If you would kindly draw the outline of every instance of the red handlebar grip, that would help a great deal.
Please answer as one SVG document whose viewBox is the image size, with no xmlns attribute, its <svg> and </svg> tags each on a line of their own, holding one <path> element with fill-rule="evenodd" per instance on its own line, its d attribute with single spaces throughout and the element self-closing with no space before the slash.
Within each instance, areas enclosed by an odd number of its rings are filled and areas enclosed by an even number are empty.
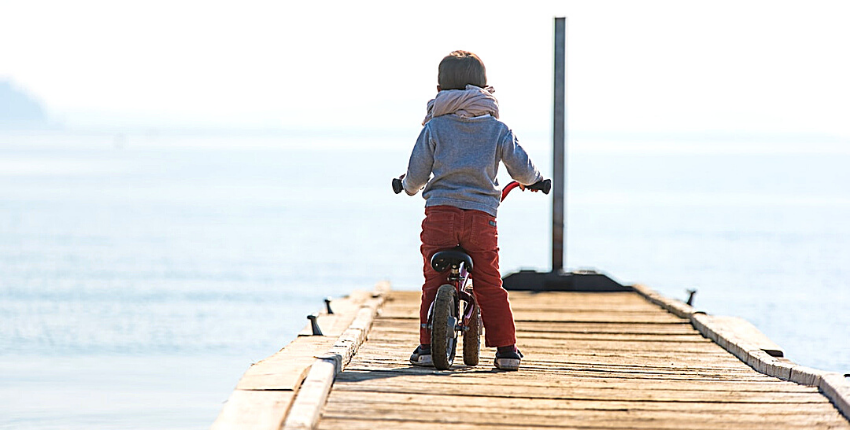
<svg viewBox="0 0 850 430">
<path fill-rule="evenodd" d="M 508 184 L 502 189 L 501 197 L 501 201 L 505 201 L 504 200 L 510 191 L 520 186 L 519 182 L 513 181 Z"/>
</svg>

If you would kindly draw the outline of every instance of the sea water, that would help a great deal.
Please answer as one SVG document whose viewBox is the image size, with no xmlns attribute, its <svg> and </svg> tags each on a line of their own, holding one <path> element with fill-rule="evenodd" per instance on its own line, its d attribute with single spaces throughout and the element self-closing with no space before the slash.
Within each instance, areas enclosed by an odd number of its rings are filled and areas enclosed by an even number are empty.
<svg viewBox="0 0 850 430">
<path fill-rule="evenodd" d="M 395 289 L 418 290 L 422 278 L 417 236 L 424 206 L 422 198 L 392 195 L 389 179 L 405 170 L 411 139 L 393 135 L 380 145 L 366 136 L 357 138 L 274 135 L 239 136 L 74 134 L 73 133 L 7 133 L 0 136 L 0 428 L 79 429 L 163 428 L 190 429 L 209 427 L 242 374 L 252 364 L 284 347 L 307 322 L 304 316 L 321 308 L 325 297 L 340 297 L 355 289 L 370 290 L 377 281 L 389 280 Z M 850 153 L 838 145 L 824 149 L 757 147 L 745 151 L 716 144 L 643 148 L 590 143 L 568 152 L 567 263 L 569 269 L 595 268 L 626 284 L 643 283 L 671 297 L 683 299 L 696 288 L 695 307 L 713 314 L 743 316 L 778 343 L 795 362 L 824 370 L 850 372 L 850 175 Z M 499 210 L 501 263 L 504 274 L 524 268 L 549 270 L 551 198 L 515 191 Z M 551 171 L 547 144 L 527 145 L 544 173 Z"/>
</svg>

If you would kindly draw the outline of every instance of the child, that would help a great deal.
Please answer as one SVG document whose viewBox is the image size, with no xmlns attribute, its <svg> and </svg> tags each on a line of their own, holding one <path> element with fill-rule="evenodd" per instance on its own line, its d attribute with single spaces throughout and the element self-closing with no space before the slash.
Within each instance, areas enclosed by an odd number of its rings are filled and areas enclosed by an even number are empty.
<svg viewBox="0 0 850 430">
<path fill-rule="evenodd" d="M 497 348 L 495 367 L 506 370 L 518 370 L 522 355 L 516 347 L 515 327 L 507 291 L 503 289 L 499 270 L 496 216 L 500 200 L 496 179 L 500 161 L 504 164 L 510 176 L 524 187 L 540 181 L 542 177 L 509 128 L 499 120 L 498 104 L 492 87 L 487 86 L 485 66 L 475 54 L 465 51 L 454 51 L 442 60 L 438 69 L 438 95 L 428 103 L 422 130 L 412 151 L 407 172 L 401 177 L 404 190 L 409 195 L 414 195 L 424 186 L 422 194 L 426 201 L 425 218 L 422 224 L 421 251 L 424 261 L 424 278 L 420 310 L 420 324 L 427 324 L 427 313 L 440 285 L 446 283 L 447 274 L 436 272 L 430 265 L 431 256 L 438 251 L 461 246 L 474 261 L 473 290 L 480 307 L 485 332 L 485 346 Z M 409 359 L 413 365 L 431 366 L 430 331 L 423 328 L 420 332 L 420 344 Z"/>
</svg>

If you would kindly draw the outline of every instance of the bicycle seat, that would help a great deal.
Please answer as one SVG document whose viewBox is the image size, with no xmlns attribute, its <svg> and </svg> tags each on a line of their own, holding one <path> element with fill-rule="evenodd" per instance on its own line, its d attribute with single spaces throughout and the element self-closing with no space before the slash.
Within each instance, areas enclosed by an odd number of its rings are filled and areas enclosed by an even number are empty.
<svg viewBox="0 0 850 430">
<path fill-rule="evenodd" d="M 464 263 L 468 272 L 472 272 L 473 266 L 473 262 L 470 256 L 466 252 L 459 248 L 454 249 L 439 251 L 432 256 L 431 261 L 431 266 L 438 272 L 442 272 L 446 270 L 450 267 L 458 267 L 462 261 Z"/>
</svg>

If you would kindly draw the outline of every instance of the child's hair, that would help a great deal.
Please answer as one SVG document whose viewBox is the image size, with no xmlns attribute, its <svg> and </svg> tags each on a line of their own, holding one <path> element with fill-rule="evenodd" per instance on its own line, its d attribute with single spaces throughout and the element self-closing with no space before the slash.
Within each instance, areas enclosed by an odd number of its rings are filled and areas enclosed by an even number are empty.
<svg viewBox="0 0 850 430">
<path fill-rule="evenodd" d="M 443 58 L 439 65 L 438 74 L 438 84 L 441 90 L 462 90 L 466 88 L 466 85 L 473 85 L 484 88 L 487 83 L 485 66 L 479 57 L 475 54 L 471 52 L 461 50 L 457 50 L 452 52 L 447 56 Z"/>
</svg>

